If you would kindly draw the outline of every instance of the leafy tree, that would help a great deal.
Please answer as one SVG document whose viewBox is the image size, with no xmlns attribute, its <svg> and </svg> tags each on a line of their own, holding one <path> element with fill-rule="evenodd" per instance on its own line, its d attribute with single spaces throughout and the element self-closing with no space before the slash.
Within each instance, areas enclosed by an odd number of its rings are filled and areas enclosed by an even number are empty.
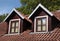
<svg viewBox="0 0 60 41">
<path fill-rule="evenodd" d="M 0 15 L 0 22 L 2 22 L 8 14 L 2 14 L 4 15 Z"/>
<path fill-rule="evenodd" d="M 60 0 L 20 0 L 20 1 L 22 5 L 20 8 L 17 8 L 18 10 L 25 14 L 30 14 L 39 3 L 43 4 L 43 5 L 51 11 L 54 11 L 60 9 Z"/>
</svg>

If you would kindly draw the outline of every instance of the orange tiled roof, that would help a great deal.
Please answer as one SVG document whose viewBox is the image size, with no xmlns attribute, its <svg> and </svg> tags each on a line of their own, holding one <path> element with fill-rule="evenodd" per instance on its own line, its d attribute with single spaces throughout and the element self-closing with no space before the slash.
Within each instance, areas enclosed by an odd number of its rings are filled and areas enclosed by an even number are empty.
<svg viewBox="0 0 60 41">
<path fill-rule="evenodd" d="M 56 10 L 58 11 L 54 11 L 52 12 L 57 19 L 60 20 L 60 10 Z"/>
<path fill-rule="evenodd" d="M 25 19 L 31 23 L 33 22 L 29 19 L 28 20 L 28 15 L 25 15 L 19 11 L 17 10 L 19 12 L 20 12 L 20 13 Z"/>
<path fill-rule="evenodd" d="M 6 31 L 6 27 L 5 29 L 6 25 L 6 23 L 2 23 L 0 25 L 0 41 L 60 41 L 60 27 L 55 28 L 54 30 L 48 33 L 37 33 L 39 34 L 35 33 L 36 34 L 29 33 L 32 31 L 29 30 L 25 31 L 22 33 L 18 35 L 5 35 Z M 60 19 L 60 12 L 58 13 L 59 12 L 54 13 L 56 12 L 52 13 L 55 14 L 53 15 L 57 17 L 57 19 Z M 29 20 L 26 16 L 22 14 L 25 18 L 25 19 L 29 21 Z M 3 30 L 4 28 L 3 33 L 1 29 L 3 28 Z M 3 24 L 3 26 L 1 25 Z M 59 26 L 60 26 L 60 25 L 59 24 Z M 1 34 L 1 32 L 2 32 L 2 33 Z"/>
<path fill-rule="evenodd" d="M 38 34 L 34 33 L 36 34 L 32 34 L 28 33 L 31 31 L 28 30 L 23 32 L 22 34 L 18 35 L 9 35 L 0 37 L 0 41 L 60 41 L 60 28 L 55 28 L 54 30 L 49 33 L 43 33 L 39 34 L 41 33 Z"/>
<path fill-rule="evenodd" d="M 2 22 L 1 24 L 0 22 L 0 36 L 5 34 L 7 29 L 7 23 L 6 22 Z"/>
</svg>

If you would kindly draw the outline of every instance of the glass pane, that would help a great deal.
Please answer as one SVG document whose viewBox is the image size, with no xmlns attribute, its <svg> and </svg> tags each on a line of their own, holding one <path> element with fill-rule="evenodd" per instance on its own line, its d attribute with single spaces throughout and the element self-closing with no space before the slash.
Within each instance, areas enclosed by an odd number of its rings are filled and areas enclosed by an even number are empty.
<svg viewBox="0 0 60 41">
<path fill-rule="evenodd" d="M 15 32 L 18 32 L 18 28 L 16 28 Z"/>
<path fill-rule="evenodd" d="M 12 24 L 12 27 L 16 26 L 15 25 L 14 21 Z"/>
<path fill-rule="evenodd" d="M 41 31 L 41 26 L 38 26 L 37 29 L 37 31 Z"/>
<path fill-rule="evenodd" d="M 11 32 L 14 32 L 14 28 L 13 27 Z"/>
<path fill-rule="evenodd" d="M 41 25 L 41 20 L 38 20 L 38 25 Z"/>
<path fill-rule="evenodd" d="M 46 26 L 42 26 L 42 31 L 46 31 Z"/>
<path fill-rule="evenodd" d="M 19 22 L 16 22 L 16 27 L 20 26 L 19 25 Z"/>
<path fill-rule="evenodd" d="M 42 23 L 43 25 L 46 24 L 46 18 L 44 18 L 43 20 L 42 18 Z"/>
</svg>

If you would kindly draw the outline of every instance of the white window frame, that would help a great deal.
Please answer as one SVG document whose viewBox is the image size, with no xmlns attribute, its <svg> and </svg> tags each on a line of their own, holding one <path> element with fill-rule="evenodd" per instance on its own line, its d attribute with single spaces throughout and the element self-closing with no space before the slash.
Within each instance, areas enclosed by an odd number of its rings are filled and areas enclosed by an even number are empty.
<svg viewBox="0 0 60 41">
<path fill-rule="evenodd" d="M 8 34 L 11 35 L 9 34 L 13 35 L 21 33 L 20 32 L 20 19 L 12 19 L 9 21 L 9 27 Z M 10 29 L 11 21 L 17 21 L 18 20 L 19 22 L 19 28 L 18 26 L 19 30 L 18 28 L 18 33 L 14 33 L 12 34 L 10 33 Z"/>
<path fill-rule="evenodd" d="M 42 16 L 39 16 L 35 17 L 34 22 L 34 33 L 47 33 L 48 31 L 48 16 L 46 15 Z M 47 24 L 47 28 L 46 32 L 36 32 L 36 19 L 39 18 L 43 18 L 46 17 L 47 18 L 47 22 L 46 26 Z"/>
</svg>

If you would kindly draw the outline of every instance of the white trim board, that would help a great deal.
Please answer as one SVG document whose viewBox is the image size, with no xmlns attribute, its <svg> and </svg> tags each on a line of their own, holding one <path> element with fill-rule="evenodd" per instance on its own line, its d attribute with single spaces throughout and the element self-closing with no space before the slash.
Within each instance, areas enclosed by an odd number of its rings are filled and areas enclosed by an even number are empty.
<svg viewBox="0 0 60 41">
<path fill-rule="evenodd" d="M 39 4 L 30 15 L 28 18 L 29 18 L 34 14 L 36 10 L 40 7 L 44 10 L 50 15 L 53 16 L 53 14 L 41 4 Z"/>
<path fill-rule="evenodd" d="M 14 7 L 11 12 L 9 14 L 3 21 L 4 23 L 7 19 L 12 13 L 14 11 L 23 19 L 25 18 L 21 15 L 22 14 L 15 9 Z"/>
<path fill-rule="evenodd" d="M 45 16 L 41 16 L 35 17 L 34 22 L 34 33 L 44 33 L 48 32 L 48 16 L 46 14 Z M 47 25 L 46 23 L 47 28 L 46 32 L 36 32 L 36 19 L 39 18 L 43 18 L 46 17 L 47 19 L 47 23 L 46 21 Z"/>
<path fill-rule="evenodd" d="M 16 34 L 5 34 L 4 36 L 16 35 L 19 35 L 19 33 L 14 33 Z"/>
<path fill-rule="evenodd" d="M 19 25 L 18 34 L 20 33 L 20 20 L 22 19 L 11 19 L 9 22 L 9 27 L 8 34 L 10 34 L 10 27 L 11 21 L 15 21 L 18 20 L 19 21 Z M 17 34 L 16 32 L 15 34 Z"/>
</svg>

